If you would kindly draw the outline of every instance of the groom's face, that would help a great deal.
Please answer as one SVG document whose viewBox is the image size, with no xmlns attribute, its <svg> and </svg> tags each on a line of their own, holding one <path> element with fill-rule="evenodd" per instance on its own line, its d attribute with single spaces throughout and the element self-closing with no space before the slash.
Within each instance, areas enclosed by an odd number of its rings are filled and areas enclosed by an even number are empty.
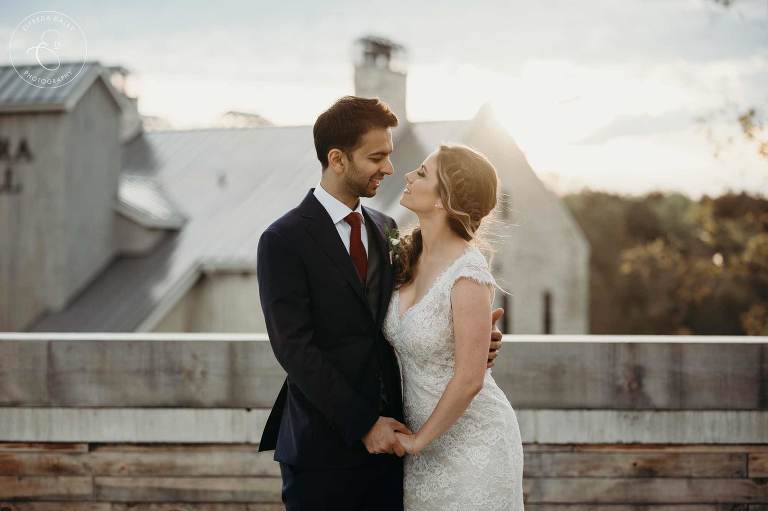
<svg viewBox="0 0 768 511">
<path fill-rule="evenodd" d="M 393 173 L 393 168 L 390 158 L 393 148 L 392 136 L 390 128 L 374 128 L 364 134 L 357 148 L 345 155 L 346 164 L 343 176 L 344 182 L 349 191 L 357 197 L 374 197 L 384 177 Z"/>
</svg>

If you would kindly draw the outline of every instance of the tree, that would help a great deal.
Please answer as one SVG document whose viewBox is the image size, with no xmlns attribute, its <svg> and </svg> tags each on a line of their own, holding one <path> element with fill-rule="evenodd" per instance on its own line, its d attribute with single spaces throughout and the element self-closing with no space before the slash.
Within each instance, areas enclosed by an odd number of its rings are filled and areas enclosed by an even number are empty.
<svg viewBox="0 0 768 511">
<path fill-rule="evenodd" d="M 700 123 L 705 124 L 714 117 L 724 113 L 731 119 L 738 123 L 746 140 L 754 145 L 758 154 L 762 157 L 768 159 L 768 131 L 765 127 L 766 123 L 764 113 L 757 110 L 754 106 L 738 109 L 734 112 L 733 107 L 726 107 L 719 113 L 711 113 L 699 118 Z M 714 154 L 717 158 L 724 144 L 714 135 L 709 127 L 705 127 L 706 135 L 714 145 Z M 709 0 L 727 9 L 736 4 L 736 0 Z M 727 144 L 733 143 L 733 140 L 729 137 L 726 141 Z"/>
<path fill-rule="evenodd" d="M 586 190 L 563 198 L 591 244 L 590 277 L 590 333 L 602 334 L 698 334 L 763 335 L 768 329 L 768 200 L 743 193 L 730 193 L 714 198 L 704 196 L 697 202 L 679 193 L 667 194 L 655 192 L 642 197 L 632 197 Z"/>
<path fill-rule="evenodd" d="M 685 306 L 678 299 L 687 270 L 685 258 L 661 238 L 648 243 L 641 244 L 623 251 L 619 269 L 620 277 L 617 289 L 617 301 L 623 305 L 624 330 L 628 334 L 667 334 L 690 333 L 681 328 L 686 311 Z"/>
</svg>

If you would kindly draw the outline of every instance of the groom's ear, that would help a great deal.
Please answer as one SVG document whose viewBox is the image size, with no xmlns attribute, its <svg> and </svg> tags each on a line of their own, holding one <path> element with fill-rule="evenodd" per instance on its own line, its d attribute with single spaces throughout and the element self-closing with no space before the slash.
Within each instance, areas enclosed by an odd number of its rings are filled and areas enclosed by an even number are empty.
<svg viewBox="0 0 768 511">
<path fill-rule="evenodd" d="M 346 156 L 343 151 L 337 148 L 333 148 L 329 150 L 328 155 L 329 168 L 337 174 L 343 173 L 345 169 L 347 161 Z"/>
</svg>

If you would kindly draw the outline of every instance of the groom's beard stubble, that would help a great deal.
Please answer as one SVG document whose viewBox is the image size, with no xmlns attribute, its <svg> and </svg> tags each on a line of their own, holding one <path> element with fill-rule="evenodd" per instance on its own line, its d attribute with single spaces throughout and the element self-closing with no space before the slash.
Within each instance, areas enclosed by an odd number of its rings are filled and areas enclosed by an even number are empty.
<svg viewBox="0 0 768 511">
<path fill-rule="evenodd" d="M 357 197 L 375 197 L 377 189 L 371 185 L 371 179 L 375 178 L 383 181 L 384 174 L 378 174 L 365 179 L 359 170 L 351 161 L 350 164 L 349 170 L 345 175 L 345 184 L 350 193 Z M 363 183 L 362 179 L 366 180 Z"/>
</svg>

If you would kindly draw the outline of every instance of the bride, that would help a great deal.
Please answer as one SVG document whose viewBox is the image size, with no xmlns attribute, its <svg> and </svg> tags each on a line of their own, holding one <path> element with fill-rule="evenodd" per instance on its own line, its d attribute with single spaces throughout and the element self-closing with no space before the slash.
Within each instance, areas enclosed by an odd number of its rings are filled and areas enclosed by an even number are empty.
<svg viewBox="0 0 768 511">
<path fill-rule="evenodd" d="M 395 287 L 382 330 L 396 352 L 402 372 L 405 420 L 413 435 L 397 434 L 400 442 L 406 449 L 404 484 L 404 506 L 406 510 L 523 510 L 523 451 L 517 419 L 514 410 L 486 367 L 491 325 L 488 320 L 496 284 L 485 258 L 474 243 L 481 220 L 495 208 L 498 177 L 492 164 L 480 153 L 462 145 L 442 145 L 418 167 L 406 175 L 406 185 L 400 203 L 418 216 L 419 226 L 397 244 Z"/>
</svg>

